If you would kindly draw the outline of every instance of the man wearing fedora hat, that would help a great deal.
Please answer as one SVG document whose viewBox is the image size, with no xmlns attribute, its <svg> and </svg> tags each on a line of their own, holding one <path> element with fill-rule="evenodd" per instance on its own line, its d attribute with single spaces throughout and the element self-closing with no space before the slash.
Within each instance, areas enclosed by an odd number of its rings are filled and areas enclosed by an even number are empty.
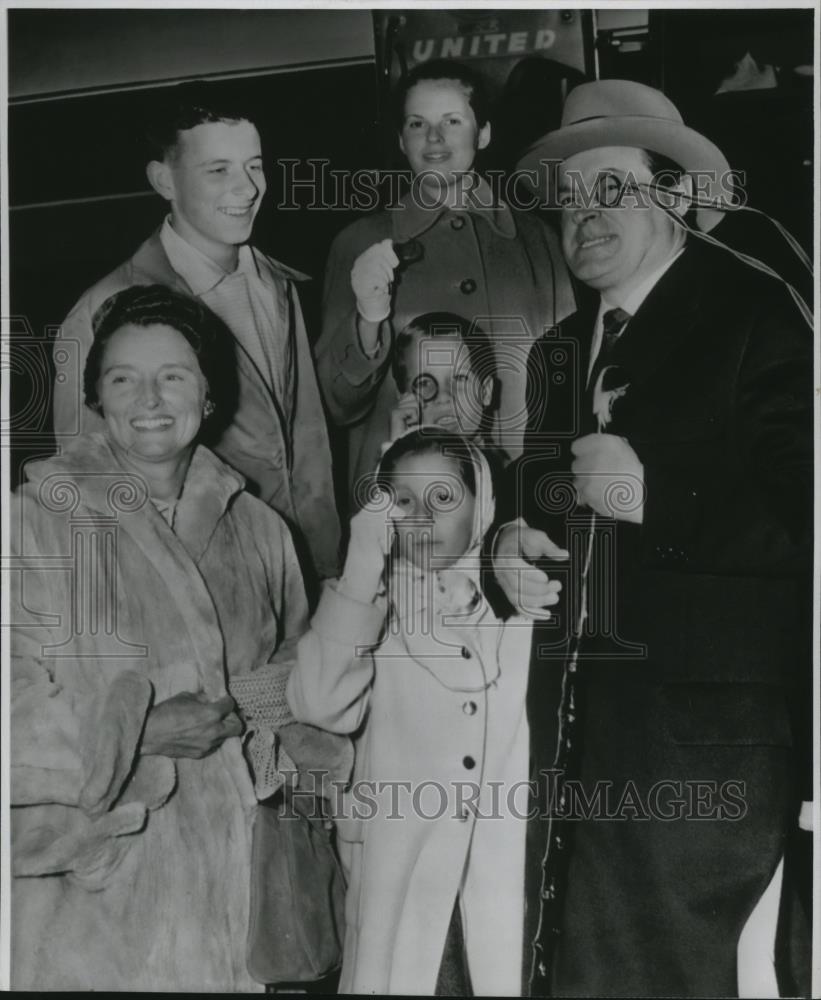
<svg viewBox="0 0 821 1000">
<path fill-rule="evenodd" d="M 567 98 L 561 127 L 528 150 L 519 168 L 559 185 L 541 193 L 560 205 L 563 248 L 569 269 L 599 297 L 533 346 L 529 362 L 529 427 L 524 454 L 510 469 L 507 513 L 519 519 L 501 529 L 496 545 L 496 577 L 519 608 L 556 605 L 534 648 L 528 704 L 533 779 L 539 779 L 540 821 L 529 824 L 524 991 L 536 995 L 726 996 L 739 994 L 737 955 L 742 928 L 776 872 L 803 798 L 801 740 L 811 695 L 812 337 L 782 286 L 695 235 L 713 231 L 727 202 L 729 165 L 718 147 L 688 127 L 663 93 L 631 81 L 607 80 L 580 85 Z M 553 379 L 559 341 L 577 361 L 572 378 Z M 549 559 L 550 582 L 531 562 Z"/>
</svg>

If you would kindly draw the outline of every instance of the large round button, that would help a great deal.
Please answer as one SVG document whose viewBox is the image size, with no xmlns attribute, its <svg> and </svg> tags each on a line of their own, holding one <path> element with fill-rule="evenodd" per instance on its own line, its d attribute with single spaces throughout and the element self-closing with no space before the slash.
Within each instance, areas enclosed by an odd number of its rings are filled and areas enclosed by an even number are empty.
<svg viewBox="0 0 821 1000">
<path fill-rule="evenodd" d="M 460 216 L 455 216 L 450 222 L 451 228 L 455 230 L 459 230 L 463 228 L 465 224 L 465 219 Z"/>
<path fill-rule="evenodd" d="M 477 284 L 475 280 L 471 278 L 467 278 L 462 280 L 459 287 L 463 294 L 472 294 L 477 289 Z"/>
<path fill-rule="evenodd" d="M 469 755 L 464 757 L 462 762 L 464 767 L 469 770 L 473 769 L 476 763 L 474 758 Z"/>
<path fill-rule="evenodd" d="M 473 716 L 477 710 L 477 705 L 475 701 L 469 700 L 464 703 L 462 707 L 463 713 L 469 716 Z"/>
<path fill-rule="evenodd" d="M 467 647 L 461 647 L 461 656 L 465 659 L 471 659 L 472 655 L 470 651 Z"/>
</svg>

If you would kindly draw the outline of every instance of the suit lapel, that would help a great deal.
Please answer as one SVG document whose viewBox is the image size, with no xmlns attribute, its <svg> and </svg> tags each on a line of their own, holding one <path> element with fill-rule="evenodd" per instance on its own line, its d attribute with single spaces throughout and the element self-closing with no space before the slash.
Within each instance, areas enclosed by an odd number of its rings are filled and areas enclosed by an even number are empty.
<svg viewBox="0 0 821 1000">
<path fill-rule="evenodd" d="M 273 270 L 264 266 L 267 262 L 259 252 L 254 249 L 254 256 L 260 276 L 270 294 L 275 305 L 278 330 L 282 332 L 281 343 L 282 382 L 283 390 L 281 400 L 274 392 L 269 392 L 271 402 L 277 414 L 283 433 L 282 435 L 288 457 L 288 466 L 292 467 L 293 417 L 295 410 L 292 393 L 295 383 L 293 334 L 296 326 L 291 320 L 291 306 L 286 280 L 277 281 Z M 271 337 L 277 336 L 277 328 L 271 331 Z"/>
<path fill-rule="evenodd" d="M 594 328 L 596 319 L 596 308 L 587 307 L 584 311 L 580 311 L 575 314 L 567 328 L 567 334 L 573 338 L 578 346 L 579 370 L 579 385 L 583 395 L 587 380 L 591 354 Z"/>
<path fill-rule="evenodd" d="M 624 368 L 628 382 L 634 389 L 652 378 L 670 355 L 691 332 L 697 322 L 700 299 L 701 283 L 698 270 L 694 265 L 697 256 L 689 247 L 656 284 L 629 323 L 613 351 L 613 363 Z"/>
<path fill-rule="evenodd" d="M 590 425 L 592 418 L 592 405 L 587 388 L 587 383 L 593 336 L 597 311 L 597 303 L 588 303 L 561 326 L 561 336 L 574 342 L 576 353 L 576 376 L 574 382 L 574 390 L 568 403 L 576 411 L 569 415 L 565 426 L 578 428 L 577 436 L 584 434 L 593 429 Z M 572 416 L 572 423 L 568 422 Z"/>
</svg>

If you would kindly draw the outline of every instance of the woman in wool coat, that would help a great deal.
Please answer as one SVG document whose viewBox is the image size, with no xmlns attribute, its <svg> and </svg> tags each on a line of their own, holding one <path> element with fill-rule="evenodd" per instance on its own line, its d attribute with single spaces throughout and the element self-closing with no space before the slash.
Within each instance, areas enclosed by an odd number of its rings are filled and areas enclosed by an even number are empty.
<svg viewBox="0 0 821 1000">
<path fill-rule="evenodd" d="M 287 526 L 268 506 L 243 491 L 243 479 L 198 441 L 202 424 L 219 415 L 220 386 L 227 378 L 217 319 L 199 303 L 159 286 L 136 286 L 111 297 L 95 317 L 95 339 L 86 368 L 86 401 L 105 417 L 105 432 L 81 436 L 63 455 L 28 465 L 28 481 L 13 499 L 11 718 L 12 988 L 31 990 L 262 991 L 245 968 L 251 886 L 251 841 L 257 796 L 240 737 L 243 725 L 231 694 L 233 681 L 275 668 L 305 625 L 307 607 L 300 571 Z"/>
</svg>

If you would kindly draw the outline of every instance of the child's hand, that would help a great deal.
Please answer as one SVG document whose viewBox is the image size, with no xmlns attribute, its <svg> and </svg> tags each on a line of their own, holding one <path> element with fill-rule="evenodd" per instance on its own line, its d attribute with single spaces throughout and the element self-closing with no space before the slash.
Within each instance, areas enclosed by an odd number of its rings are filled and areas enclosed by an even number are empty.
<svg viewBox="0 0 821 1000">
<path fill-rule="evenodd" d="M 420 413 L 419 402 L 414 392 L 407 392 L 400 396 L 397 405 L 392 411 L 390 417 L 390 441 L 392 442 L 411 428 L 420 423 Z"/>
<path fill-rule="evenodd" d="M 382 567 L 390 549 L 394 533 L 394 523 L 403 517 L 404 513 L 392 501 L 391 497 L 382 488 L 375 488 L 368 502 L 351 520 L 349 554 L 355 549 L 361 554 L 371 556 Z"/>
<path fill-rule="evenodd" d="M 352 518 L 350 526 L 350 540 L 343 575 L 340 581 L 340 589 L 356 600 L 372 601 L 378 591 L 384 564 L 393 540 L 395 522 L 403 517 L 404 513 L 394 505 L 385 491 L 377 488 L 367 504 Z"/>
</svg>

